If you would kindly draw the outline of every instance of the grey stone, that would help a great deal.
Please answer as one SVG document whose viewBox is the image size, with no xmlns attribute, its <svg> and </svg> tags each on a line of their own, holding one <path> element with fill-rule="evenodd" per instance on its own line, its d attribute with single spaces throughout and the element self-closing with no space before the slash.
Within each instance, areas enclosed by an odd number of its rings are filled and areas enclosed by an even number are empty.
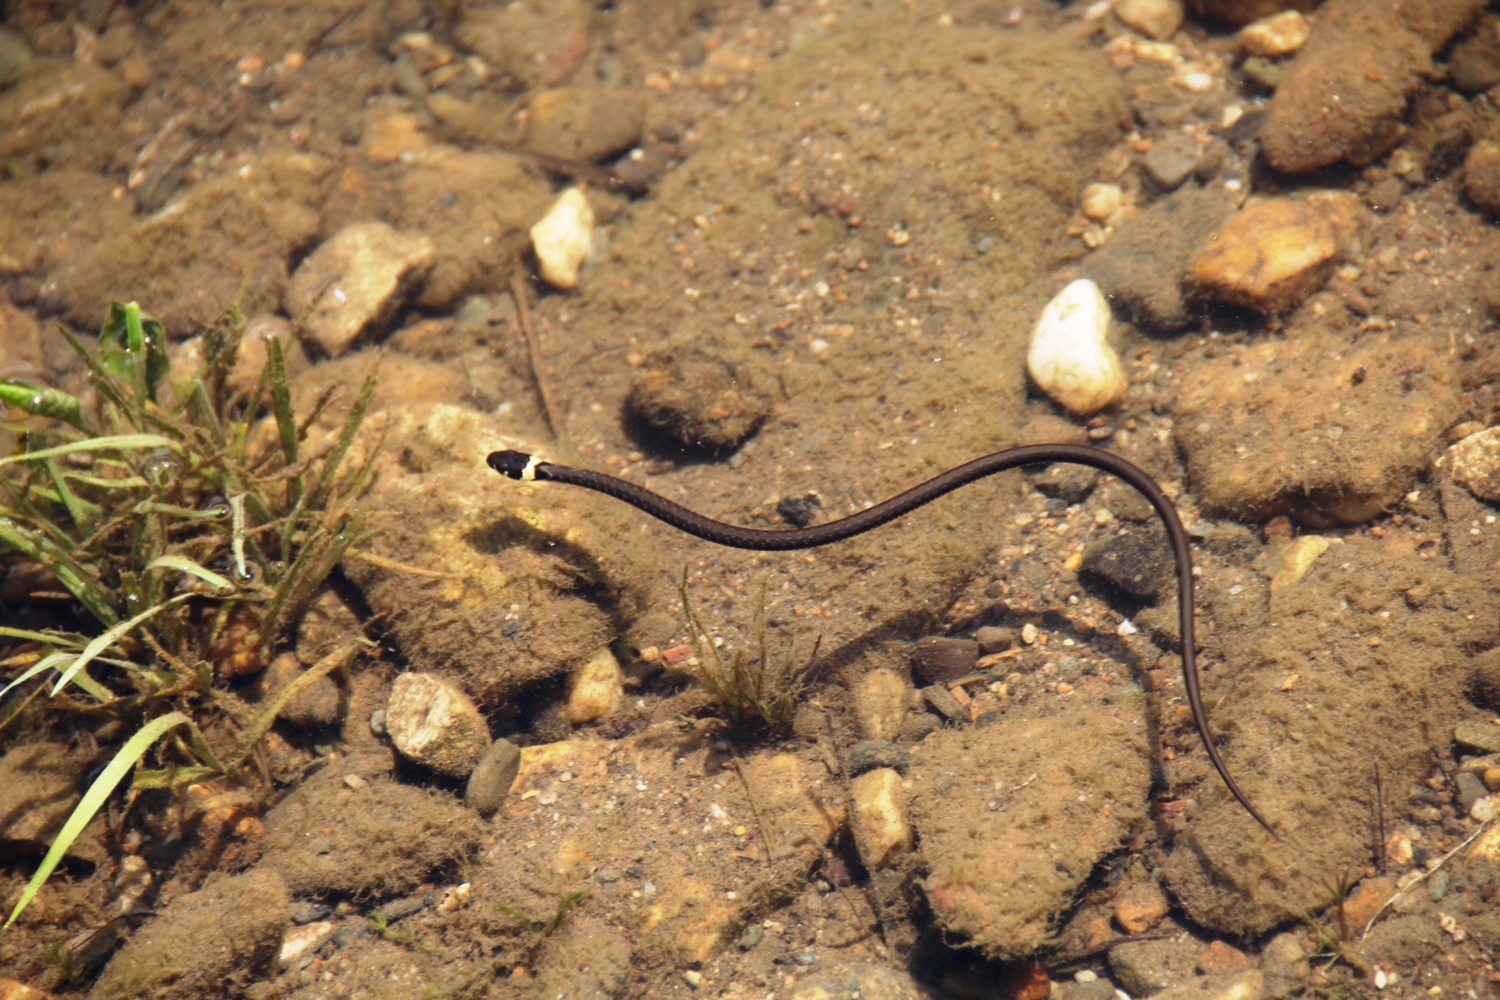
<svg viewBox="0 0 1500 1000">
<path fill-rule="evenodd" d="M 931 707 L 942 716 L 952 721 L 968 721 L 968 712 L 947 689 L 938 684 L 922 689 L 922 696 Z"/>
<path fill-rule="evenodd" d="M 1163 529 L 1154 524 L 1146 528 L 1112 535 L 1091 544 L 1084 549 L 1079 576 L 1093 576 L 1137 599 L 1155 603 L 1175 586 L 1175 568 Z"/>
<path fill-rule="evenodd" d="M 1470 671 L 1470 690 L 1478 703 L 1493 711 L 1500 712 L 1500 647 L 1479 654 L 1472 661 Z"/>
<path fill-rule="evenodd" d="M 1181 280 L 1192 256 L 1198 252 L 1215 227 L 1235 206 L 1216 191 L 1190 186 L 1152 204 L 1117 232 L 1108 243 L 1087 258 L 1081 274 L 1095 281 L 1112 304 L 1137 323 L 1158 331 L 1176 331 L 1192 321 L 1182 291 Z"/>
<path fill-rule="evenodd" d="M 482 816 L 489 817 L 499 810 L 515 782 L 519 769 L 521 754 L 519 747 L 505 739 L 498 739 L 493 742 L 481 758 L 469 778 L 465 794 L 465 802 Z"/>
<path fill-rule="evenodd" d="M 1465 814 L 1469 812 L 1475 801 L 1487 795 L 1488 790 L 1479 776 L 1469 771 L 1460 771 L 1455 778 L 1456 782 L 1461 810 Z"/>
<path fill-rule="evenodd" d="M 904 775 L 910 765 L 910 755 L 907 750 L 892 742 L 881 740 L 861 740 L 850 746 L 846 752 L 846 761 L 850 776 L 854 777 L 879 768 L 891 768 Z"/>
<path fill-rule="evenodd" d="M 1285 932 L 1272 938 L 1263 949 L 1261 959 L 1262 970 L 1265 975 L 1264 989 L 1267 1000 L 1290 995 L 1301 990 L 1301 983 L 1311 974 L 1310 961 L 1298 935 L 1293 932 Z"/>
<path fill-rule="evenodd" d="M 292 923 L 300 926 L 327 918 L 331 912 L 329 908 L 321 904 L 310 902 L 304 902 L 293 907 L 290 916 Z"/>
<path fill-rule="evenodd" d="M 941 728 L 942 723 L 937 717 L 928 712 L 913 712 L 905 718 L 898 738 L 905 742 L 917 742 Z"/>
<path fill-rule="evenodd" d="M 1070 505 L 1082 502 L 1093 490 L 1099 480 L 1099 472 L 1093 468 L 1073 463 L 1058 462 L 1051 465 L 1032 481 L 1036 489 L 1045 495 L 1061 500 Z"/>
<path fill-rule="evenodd" d="M 410 291 L 434 265 L 435 246 L 426 235 L 400 233 L 384 223 L 370 222 L 348 226 L 322 244 L 304 260 L 287 284 L 283 305 L 290 316 L 308 315 L 303 326 L 306 336 L 331 358 L 343 355 L 361 336 L 378 336 Z"/>
<path fill-rule="evenodd" d="M 1261 971 L 1253 970 L 1231 975 L 1207 976 L 1197 976 L 1157 994 L 1157 1000 L 1263 1000 L 1265 978 Z"/>
<path fill-rule="evenodd" d="M 996 626 L 984 626 L 975 631 L 974 638 L 978 644 L 981 654 L 988 655 L 1008 650 L 1014 645 L 1014 634 L 1010 629 Z"/>
<path fill-rule="evenodd" d="M 973 673 L 979 653 L 978 643 L 972 640 L 940 637 L 929 637 L 918 640 L 912 654 L 911 665 L 914 672 L 929 683 L 936 684 L 954 681 Z"/>
<path fill-rule="evenodd" d="M 1110 970 L 1113 977 L 1132 997 L 1150 996 L 1194 978 L 1195 961 L 1202 944 L 1183 934 L 1174 938 L 1121 945 L 1110 952 Z"/>
<path fill-rule="evenodd" d="M 1482 753 L 1500 753 L 1500 727 L 1489 723 L 1464 722 L 1457 726 L 1454 733 L 1454 741 L 1464 747 Z"/>
<path fill-rule="evenodd" d="M 394 901 L 381 908 L 381 912 L 387 921 L 394 922 L 421 911 L 426 905 L 424 896 L 415 896 Z"/>
<path fill-rule="evenodd" d="M 1199 150 L 1195 141 L 1189 136 L 1179 133 L 1173 133 L 1154 143 L 1144 158 L 1144 166 L 1152 180 L 1166 190 L 1173 190 L 1180 186 L 1193 172 L 1197 164 Z"/>
</svg>

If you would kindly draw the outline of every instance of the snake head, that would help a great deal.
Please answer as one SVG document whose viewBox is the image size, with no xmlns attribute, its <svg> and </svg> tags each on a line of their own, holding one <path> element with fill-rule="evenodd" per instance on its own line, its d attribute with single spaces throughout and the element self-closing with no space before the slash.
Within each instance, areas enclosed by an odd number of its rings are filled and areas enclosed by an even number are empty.
<svg viewBox="0 0 1500 1000">
<path fill-rule="evenodd" d="M 487 458 L 487 463 L 493 470 L 514 480 L 532 479 L 535 460 L 530 454 L 512 450 L 504 450 L 490 453 Z"/>
</svg>

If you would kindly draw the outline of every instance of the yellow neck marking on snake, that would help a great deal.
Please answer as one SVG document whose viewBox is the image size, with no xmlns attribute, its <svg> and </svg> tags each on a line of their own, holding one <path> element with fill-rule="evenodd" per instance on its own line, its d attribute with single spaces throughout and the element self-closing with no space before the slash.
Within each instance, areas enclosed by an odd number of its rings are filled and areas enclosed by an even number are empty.
<svg viewBox="0 0 1500 1000">
<path fill-rule="evenodd" d="M 519 478 L 523 481 L 532 481 L 536 479 L 535 470 L 542 460 L 535 456 L 530 456 L 528 461 Z"/>
</svg>

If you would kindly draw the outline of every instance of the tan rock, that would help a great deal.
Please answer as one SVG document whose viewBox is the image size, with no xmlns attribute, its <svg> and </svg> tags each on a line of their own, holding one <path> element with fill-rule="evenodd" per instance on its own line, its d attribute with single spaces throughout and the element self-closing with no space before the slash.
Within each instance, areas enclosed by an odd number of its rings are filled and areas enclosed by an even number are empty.
<svg viewBox="0 0 1500 1000">
<path fill-rule="evenodd" d="M 1256 21 L 1241 30 L 1238 37 L 1240 46 L 1251 55 L 1266 57 L 1278 57 L 1288 55 L 1300 48 L 1309 36 L 1309 28 L 1305 17 L 1299 11 L 1289 10 Z"/>
<path fill-rule="evenodd" d="M 300 316 L 312 309 L 304 322 L 303 330 L 328 356 L 339 357 L 363 335 L 376 333 L 402 303 L 408 291 L 423 278 L 431 266 L 435 251 L 433 242 L 424 235 L 400 233 L 384 223 L 375 222 L 350 225 L 322 244 L 299 266 L 287 286 L 283 304 L 289 315 Z"/>
<path fill-rule="evenodd" d="M 1070 283 L 1048 303 L 1034 328 L 1028 350 L 1027 369 L 1037 385 L 1051 398 L 1077 415 L 1091 414 L 1112 404 L 1126 394 L 1128 384 L 1117 353 L 1107 340 L 1112 314 L 1109 306 L 1095 282 L 1080 278 Z"/>
<path fill-rule="evenodd" d="M 1396 891 L 1396 886 L 1390 878 L 1371 878 L 1362 880 L 1349 891 L 1343 903 L 1344 918 L 1351 928 L 1360 931 L 1368 924 Z M 1328 915 L 1337 920 L 1337 906 L 1328 910 Z"/>
<path fill-rule="evenodd" d="M 901 777 L 893 768 L 878 768 L 860 776 L 851 782 L 851 795 L 859 824 L 858 833 L 866 860 L 877 867 L 892 867 L 912 848 L 912 829 L 906 813 Z"/>
<path fill-rule="evenodd" d="M 623 672 L 611 650 L 606 647 L 575 669 L 569 679 L 567 695 L 568 720 L 575 726 L 610 715 L 618 708 L 623 696 Z"/>
<path fill-rule="evenodd" d="M 856 683 L 854 691 L 855 710 L 862 732 L 868 740 L 894 740 L 900 731 L 909 709 L 909 689 L 905 681 L 893 671 L 878 668 L 866 674 Z"/>
<path fill-rule="evenodd" d="M 431 140 L 420 131 L 420 123 L 415 115 L 403 111 L 381 115 L 367 125 L 362 138 L 362 149 L 367 159 L 378 165 L 393 163 L 405 156 L 410 157 L 426 151 L 431 145 Z"/>
<path fill-rule="evenodd" d="M 541 267 L 542 276 L 549 284 L 562 289 L 572 289 L 577 285 L 580 267 L 591 251 L 594 214 L 582 192 L 576 186 L 563 192 L 543 217 L 530 230 L 531 240 Z"/>
<path fill-rule="evenodd" d="M 1199 954 L 1197 961 L 1198 971 L 1204 975 L 1213 976 L 1231 975 L 1248 970 L 1252 964 L 1249 958 L 1241 951 L 1221 941 L 1215 940 Z"/>
<path fill-rule="evenodd" d="M 1296 539 L 1283 555 L 1280 568 L 1270 582 L 1270 590 L 1274 593 L 1284 589 L 1300 580 L 1316 559 L 1330 547 L 1332 540 L 1318 535 L 1306 535 Z"/>
<path fill-rule="evenodd" d="M 1181 25 L 1185 14 L 1182 0 L 1118 0 L 1113 7 L 1114 14 L 1122 23 L 1154 40 L 1164 41 L 1170 38 Z"/>
<path fill-rule="evenodd" d="M 1196 977 L 1191 981 L 1172 986 L 1154 995 L 1154 1000 L 1261 1000 L 1265 993 L 1264 975 L 1259 971 L 1246 971 L 1237 975 L 1227 976 L 1208 976 Z"/>
<path fill-rule="evenodd" d="M 7 979 L 0 979 L 0 1000 L 54 1000 L 54 994 L 49 993 L 26 985 L 15 980 Z"/>
<path fill-rule="evenodd" d="M 1295 305 L 1322 286 L 1357 233 L 1363 211 L 1352 194 L 1331 190 L 1300 198 L 1278 198 L 1253 203 L 1225 220 L 1189 268 L 1189 281 L 1208 297 L 1268 314 L 1277 314 Z"/>
<path fill-rule="evenodd" d="M 1091 183 L 1085 189 L 1082 197 L 1081 206 L 1084 215 L 1093 220 L 1103 222 L 1111 219 L 1120 211 L 1123 201 L 1123 193 L 1118 185 L 1106 183 Z"/>
<path fill-rule="evenodd" d="M 1479 499 L 1489 501 L 1500 500 L 1500 426 L 1471 434 L 1449 448 L 1449 467 L 1454 480 L 1465 487 Z"/>
<path fill-rule="evenodd" d="M 486 720 L 466 695 L 448 682 L 429 674 L 405 673 L 395 680 L 387 708 L 386 727 L 397 750 L 410 759 L 443 773 L 458 777 L 467 777 L 491 742 Z"/>
<path fill-rule="evenodd" d="M 1169 911 L 1170 905 L 1161 889 L 1153 881 L 1132 884 L 1116 901 L 1114 912 L 1115 919 L 1126 932 L 1133 934 L 1141 933 L 1159 924 Z"/>
</svg>

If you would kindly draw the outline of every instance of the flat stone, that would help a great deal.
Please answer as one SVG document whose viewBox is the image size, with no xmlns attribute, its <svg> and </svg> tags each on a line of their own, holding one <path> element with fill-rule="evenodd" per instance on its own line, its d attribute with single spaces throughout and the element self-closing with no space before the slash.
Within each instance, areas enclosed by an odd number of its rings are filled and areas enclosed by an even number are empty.
<svg viewBox="0 0 1500 1000">
<path fill-rule="evenodd" d="M 341 719 L 341 695 L 339 689 L 327 675 L 314 680 L 283 707 L 278 715 L 300 729 L 315 729 L 336 725 Z M 262 700 L 274 697 L 284 688 L 305 673 L 306 669 L 293 653 L 284 653 L 277 656 L 257 681 L 256 686 Z"/>
<path fill-rule="evenodd" d="M 1075 894 L 1099 859 L 1114 851 L 1145 813 L 1150 778 L 1142 700 L 1140 694 L 1116 693 L 1107 701 L 1074 706 L 1076 714 L 1027 719 L 1013 711 L 1003 726 L 940 731 L 912 747 L 912 819 L 931 873 L 924 885 L 938 926 L 965 936 L 985 956 L 1002 959 L 1032 954 L 1052 931 L 1054 920 L 1072 906 Z M 974 774 L 987 776 L 983 785 L 972 781 Z M 1078 741 L 1087 733 L 1087 750 Z"/>
<path fill-rule="evenodd" d="M 931 995 L 929 991 L 920 987 L 905 971 L 874 963 L 840 963 L 798 981 L 791 994 L 791 1000 L 841 1000 L 856 996 L 866 1000 L 916 1000 Z"/>
<path fill-rule="evenodd" d="M 1246 971 L 1236 975 L 1216 976 L 1207 975 L 1196 977 L 1156 994 L 1159 1000 L 1264 1000 L 1264 975 L 1259 971 Z"/>
<path fill-rule="evenodd" d="M 899 734 L 909 709 L 910 690 L 905 680 L 893 671 L 877 668 L 867 673 L 856 682 L 854 690 L 855 712 L 864 736 L 870 740 L 893 740 Z"/>
<path fill-rule="evenodd" d="M 524 147 L 536 153 L 576 163 L 599 162 L 633 147 L 639 140 L 645 117 L 645 102 L 639 94 L 615 89 L 590 87 L 586 88 L 563 88 L 537 93 L 529 102 Z"/>
<path fill-rule="evenodd" d="M 175 897 L 157 916 L 139 930 L 110 961 L 88 995 L 91 1000 L 130 1000 L 143 996 L 172 1000 L 235 994 L 271 974 L 288 926 L 286 887 L 277 873 L 257 869 L 241 875 L 210 874 L 202 889 Z"/>
<path fill-rule="evenodd" d="M 1114 14 L 1124 24 L 1153 40 L 1164 41 L 1172 37 L 1182 24 L 1185 14 L 1182 0 L 1119 0 L 1113 7 Z"/>
<path fill-rule="evenodd" d="M 856 776 L 878 768 L 890 768 L 904 775 L 910 765 L 910 756 L 907 750 L 889 740 L 860 740 L 852 745 L 845 751 L 846 765 L 851 776 Z"/>
<path fill-rule="evenodd" d="M 1078 573 L 1097 578 L 1137 599 L 1155 603 L 1175 588 L 1176 575 L 1175 566 L 1165 532 L 1159 525 L 1151 524 L 1147 528 L 1109 534 L 1090 544 L 1083 551 Z"/>
<path fill-rule="evenodd" d="M 960 679 L 974 672 L 979 653 L 978 644 L 974 640 L 942 637 L 929 637 L 918 640 L 912 653 L 911 664 L 914 673 L 931 684 L 945 683 Z"/>
<path fill-rule="evenodd" d="M 1159 994 L 1172 987 L 1192 980 L 1197 953 L 1201 950 L 1201 944 L 1184 934 L 1172 938 L 1124 944 L 1111 950 L 1109 956 L 1110 971 L 1116 981 L 1133 997 L 1144 997 Z"/>
<path fill-rule="evenodd" d="M 1463 722 L 1456 727 L 1454 733 L 1454 741 L 1464 748 L 1481 753 L 1500 753 L 1500 727 L 1488 722 Z"/>
<path fill-rule="evenodd" d="M 287 286 L 284 305 L 288 315 L 301 316 L 311 307 L 303 326 L 306 335 L 329 357 L 342 356 L 360 337 L 378 337 L 412 288 L 422 280 L 434 261 L 434 243 L 424 235 L 400 233 L 384 223 L 372 222 L 348 226 L 323 243 L 300 265 Z"/>
<path fill-rule="evenodd" d="M 1054 415 L 1049 414 L 1031 418 L 1025 423 L 1017 433 L 1014 445 L 1018 447 L 1031 445 L 1050 444 L 1086 445 L 1088 441 L 1087 430 L 1073 421 Z M 1090 257 L 1090 263 L 1096 258 Z"/>
<path fill-rule="evenodd" d="M 1011 629 L 997 626 L 984 626 L 976 630 L 974 637 L 979 646 L 980 654 L 989 655 L 1010 649 L 1014 644 L 1015 638 Z"/>
<path fill-rule="evenodd" d="M 1199 972 L 1206 976 L 1230 976 L 1249 970 L 1252 964 L 1248 956 L 1238 949 L 1221 941 L 1215 940 L 1199 954 L 1196 965 Z"/>
<path fill-rule="evenodd" d="M 1143 164 L 1150 178 L 1164 190 L 1175 190 L 1192 174 L 1198 163 L 1199 147 L 1192 137 L 1179 133 L 1173 133 L 1154 143 L 1144 157 Z"/>
<path fill-rule="evenodd" d="M 333 921 L 320 920 L 290 929 L 283 939 L 278 956 L 278 966 L 284 971 L 297 967 L 300 960 L 314 952 L 332 937 L 338 927 Z"/>
<path fill-rule="evenodd" d="M 1284 932 L 1272 938 L 1261 952 L 1261 966 L 1265 977 L 1264 988 L 1266 997 L 1287 996 L 1299 989 L 1301 984 L 1311 973 L 1310 962 L 1298 934 L 1294 932 Z"/>
<path fill-rule="evenodd" d="M 637 378 L 627 402 L 628 408 L 651 426 L 689 446 L 722 449 L 737 447 L 754 434 L 771 411 L 771 401 L 757 376 L 757 365 L 706 356 L 696 356 L 679 359 L 664 359 Z"/>
<path fill-rule="evenodd" d="M 1189 185 L 1153 203 L 1121 226 L 1107 244 L 1087 257 L 1081 271 L 1095 280 L 1112 305 L 1135 322 L 1156 331 L 1171 332 L 1187 326 L 1193 318 L 1183 294 L 1182 281 L 1190 262 L 1234 206 L 1221 192 Z"/>
<path fill-rule="evenodd" d="M 468 777 L 491 742 L 487 724 L 469 697 L 448 681 L 429 674 L 412 672 L 400 675 L 394 682 L 386 717 L 386 728 L 397 750 L 409 759 L 451 776 Z"/>
<path fill-rule="evenodd" d="M 921 689 L 921 694 L 925 701 L 940 715 L 948 720 L 960 722 L 968 720 L 969 713 L 957 700 L 947 688 L 939 684 Z"/>
<path fill-rule="evenodd" d="M 1201 295 L 1273 316 L 1295 305 L 1323 286 L 1347 247 L 1357 234 L 1363 211 L 1356 197 L 1346 192 L 1328 190 L 1299 198 L 1275 198 L 1253 203 L 1224 220 L 1189 267 L 1189 278 Z"/>
<path fill-rule="evenodd" d="M 1487 795 L 1489 791 L 1486 787 L 1481 777 L 1468 771 L 1460 771 L 1456 776 L 1455 781 L 1459 797 L 1458 802 L 1461 813 L 1469 813 L 1475 802 Z"/>
<path fill-rule="evenodd" d="M 1477 702 L 1495 712 L 1500 713 L 1500 646 L 1478 654 L 1471 662 L 1469 684 L 1470 690 Z"/>
<path fill-rule="evenodd" d="M 500 809 L 515 782 L 521 762 L 521 752 L 519 747 L 505 739 L 497 739 L 490 745 L 471 774 L 466 788 L 465 802 L 482 816 L 488 817 Z"/>
<path fill-rule="evenodd" d="M 1035 488 L 1044 495 L 1058 499 L 1070 505 L 1082 502 L 1093 490 L 1101 474 L 1094 468 L 1074 463 L 1055 463 L 1031 480 Z"/>
<path fill-rule="evenodd" d="M 1383 334 L 1366 337 L 1334 358 L 1317 338 L 1262 343 L 1229 357 L 1197 364 L 1182 381 L 1174 413 L 1177 442 L 1187 457 L 1192 488 L 1206 515 L 1228 514 L 1240 520 L 1257 521 L 1288 513 L 1313 526 L 1360 522 L 1374 516 L 1408 492 L 1415 477 L 1429 468 L 1432 451 L 1458 412 L 1451 360 L 1420 342 L 1394 340 Z"/>
<path fill-rule="evenodd" d="M 1153 881 L 1131 884 L 1115 901 L 1114 916 L 1122 929 L 1131 934 L 1138 934 L 1157 926 L 1170 910 L 1170 904 L 1161 890 Z"/>
</svg>

